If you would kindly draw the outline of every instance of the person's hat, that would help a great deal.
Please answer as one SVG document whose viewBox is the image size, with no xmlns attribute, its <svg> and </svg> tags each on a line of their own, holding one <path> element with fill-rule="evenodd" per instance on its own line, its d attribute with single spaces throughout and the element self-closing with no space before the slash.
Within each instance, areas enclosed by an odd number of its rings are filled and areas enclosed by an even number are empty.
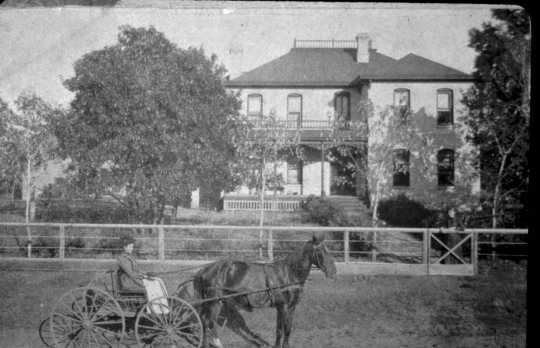
<svg viewBox="0 0 540 348">
<path fill-rule="evenodd" d="M 130 244 L 134 244 L 136 239 L 129 235 L 125 235 L 120 237 L 120 242 L 122 246 L 122 247 L 126 246 Z"/>
</svg>

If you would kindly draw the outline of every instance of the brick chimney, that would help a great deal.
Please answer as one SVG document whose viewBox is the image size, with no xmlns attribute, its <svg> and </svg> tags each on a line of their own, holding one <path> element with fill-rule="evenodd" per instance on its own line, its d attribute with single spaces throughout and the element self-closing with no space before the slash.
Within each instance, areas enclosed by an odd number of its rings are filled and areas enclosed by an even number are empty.
<svg viewBox="0 0 540 348">
<path fill-rule="evenodd" d="M 368 33 L 360 33 L 356 36 L 357 48 L 357 55 L 356 59 L 357 63 L 368 63 L 369 61 L 369 52 L 371 48 L 371 44 L 372 42 L 370 37 Z"/>
</svg>

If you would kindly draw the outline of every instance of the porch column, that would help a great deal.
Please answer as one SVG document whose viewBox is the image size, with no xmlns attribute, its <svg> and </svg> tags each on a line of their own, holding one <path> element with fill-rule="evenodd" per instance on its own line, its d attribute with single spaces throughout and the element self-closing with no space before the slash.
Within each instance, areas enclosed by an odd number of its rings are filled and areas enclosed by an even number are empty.
<svg viewBox="0 0 540 348">
<path fill-rule="evenodd" d="M 323 197 L 325 196 L 324 183 L 324 170 L 325 152 L 325 143 L 323 142 L 321 142 L 321 197 Z"/>
</svg>

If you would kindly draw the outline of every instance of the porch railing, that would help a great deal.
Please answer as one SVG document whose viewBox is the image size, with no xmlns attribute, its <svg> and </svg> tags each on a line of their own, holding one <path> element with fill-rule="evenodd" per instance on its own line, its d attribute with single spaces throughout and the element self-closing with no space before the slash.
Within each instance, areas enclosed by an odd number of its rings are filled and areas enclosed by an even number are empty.
<svg viewBox="0 0 540 348">
<path fill-rule="evenodd" d="M 260 200 L 252 199 L 230 199 L 224 198 L 224 210 L 232 211 L 241 210 L 247 211 L 260 210 L 261 204 Z M 295 211 L 300 209 L 301 202 L 298 200 L 265 200 L 263 206 L 265 211 Z"/>
</svg>

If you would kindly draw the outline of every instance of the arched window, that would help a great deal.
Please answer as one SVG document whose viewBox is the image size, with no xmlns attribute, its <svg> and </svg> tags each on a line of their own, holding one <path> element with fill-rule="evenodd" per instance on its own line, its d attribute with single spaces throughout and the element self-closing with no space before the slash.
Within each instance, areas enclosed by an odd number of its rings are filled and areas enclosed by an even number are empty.
<svg viewBox="0 0 540 348">
<path fill-rule="evenodd" d="M 350 93 L 346 91 L 335 94 L 334 104 L 336 119 L 342 122 L 347 122 L 351 120 L 350 109 Z"/>
<path fill-rule="evenodd" d="M 437 154 L 437 164 L 438 186 L 454 186 L 454 150 L 450 149 L 441 149 Z"/>
<path fill-rule="evenodd" d="M 393 186 L 410 186 L 410 152 L 405 149 L 395 149 L 393 153 Z"/>
<path fill-rule="evenodd" d="M 287 98 L 287 127 L 292 128 L 300 128 L 302 124 L 302 96 L 299 94 L 289 94 Z"/>
<path fill-rule="evenodd" d="M 258 94 L 250 94 L 247 98 L 247 115 L 250 120 L 255 122 L 259 122 L 262 118 L 262 114 L 263 114 L 262 110 L 263 102 L 262 95 Z"/>
<path fill-rule="evenodd" d="M 403 121 L 406 121 L 410 112 L 410 90 L 403 88 L 399 88 L 394 90 L 394 108 L 396 117 Z"/>
<path fill-rule="evenodd" d="M 446 89 L 441 89 L 437 90 L 437 125 L 453 125 L 453 91 L 450 89 L 444 88 Z"/>
</svg>

